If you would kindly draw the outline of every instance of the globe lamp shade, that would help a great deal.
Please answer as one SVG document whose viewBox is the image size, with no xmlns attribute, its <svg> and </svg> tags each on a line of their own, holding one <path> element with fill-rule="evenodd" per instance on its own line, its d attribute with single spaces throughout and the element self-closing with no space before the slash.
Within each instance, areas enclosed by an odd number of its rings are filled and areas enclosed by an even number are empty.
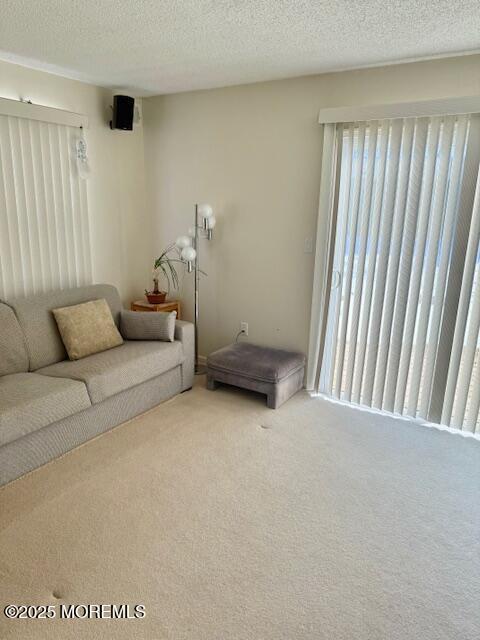
<svg viewBox="0 0 480 640">
<path fill-rule="evenodd" d="M 207 229 L 212 229 L 214 228 L 216 224 L 216 220 L 215 216 L 212 215 L 212 216 L 206 219 Z"/>
<path fill-rule="evenodd" d="M 188 262 L 192 262 L 195 260 L 196 256 L 196 252 L 194 248 L 190 246 L 187 246 L 182 249 L 181 253 L 181 257 L 184 261 Z"/>
<path fill-rule="evenodd" d="M 213 211 L 212 207 L 208 204 L 200 204 L 198 208 L 198 212 L 201 217 L 207 219 L 213 216 Z"/>
<path fill-rule="evenodd" d="M 175 244 L 179 249 L 183 249 L 189 247 L 191 243 L 191 239 L 188 236 L 184 235 L 178 237 Z"/>
</svg>

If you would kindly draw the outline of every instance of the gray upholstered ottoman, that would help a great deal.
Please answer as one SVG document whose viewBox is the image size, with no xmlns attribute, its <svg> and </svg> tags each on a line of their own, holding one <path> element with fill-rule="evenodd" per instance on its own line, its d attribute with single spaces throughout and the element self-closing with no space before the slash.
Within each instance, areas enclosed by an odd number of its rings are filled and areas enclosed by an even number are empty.
<svg viewBox="0 0 480 640">
<path fill-rule="evenodd" d="M 266 394 L 268 407 L 274 409 L 280 406 L 300 389 L 303 385 L 305 362 L 305 356 L 300 353 L 258 346 L 248 343 L 236 343 L 213 352 L 207 359 L 207 387 L 212 390 L 216 388 L 218 382 L 240 387 Z"/>
</svg>

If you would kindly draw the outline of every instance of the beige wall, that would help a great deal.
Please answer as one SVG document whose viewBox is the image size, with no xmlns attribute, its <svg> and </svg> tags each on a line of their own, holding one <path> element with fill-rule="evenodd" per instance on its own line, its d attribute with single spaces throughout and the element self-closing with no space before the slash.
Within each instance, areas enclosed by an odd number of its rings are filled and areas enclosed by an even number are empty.
<svg viewBox="0 0 480 640">
<path fill-rule="evenodd" d="M 304 254 L 304 238 L 315 236 L 321 155 L 321 127 L 316 123 L 320 107 L 384 103 L 476 94 L 480 93 L 480 56 L 467 57 L 402 65 L 150 98 L 143 102 L 148 203 L 153 215 L 155 253 L 192 225 L 193 203 L 207 201 L 214 205 L 218 220 L 214 242 L 201 244 L 202 265 L 209 274 L 202 282 L 200 352 L 204 354 L 233 340 L 242 320 L 248 322 L 252 342 L 307 349 L 314 254 Z M 192 315 L 191 277 L 186 276 L 181 293 L 188 317 Z"/>
<path fill-rule="evenodd" d="M 207 201 L 214 206 L 218 220 L 213 243 L 201 242 L 202 265 L 208 273 L 201 288 L 201 354 L 233 340 L 241 320 L 249 323 L 251 341 L 307 350 L 313 263 L 313 254 L 304 254 L 304 240 L 315 235 L 321 154 L 321 127 L 316 123 L 320 107 L 402 101 L 480 93 L 480 55 L 459 58 L 327 75 L 143 99 L 144 127 L 137 126 L 133 133 L 109 131 L 108 125 L 111 91 L 0 61 L 0 96 L 17 99 L 23 97 L 39 103 L 87 114 L 91 122 L 87 134 L 92 170 L 88 190 L 95 259 L 95 280 L 117 284 L 126 303 L 148 286 L 152 258 L 192 224 L 193 203 Z M 181 293 L 187 317 L 192 317 L 192 276 L 185 275 Z M 145 202 L 145 173 L 147 181 L 147 198 Z"/>
<path fill-rule="evenodd" d="M 92 173 L 87 186 L 93 239 L 94 273 L 96 282 L 109 282 L 118 286 L 125 301 L 138 294 L 144 289 L 149 277 L 151 256 L 150 219 L 145 206 L 144 160 L 143 147 L 143 130 L 140 125 L 132 132 L 112 132 L 107 125 L 110 116 L 111 92 L 94 86 L 4 62 L 0 62 L 0 96 L 14 99 L 25 98 L 37 103 L 85 114 L 89 116 L 89 128 L 86 133 Z"/>
</svg>

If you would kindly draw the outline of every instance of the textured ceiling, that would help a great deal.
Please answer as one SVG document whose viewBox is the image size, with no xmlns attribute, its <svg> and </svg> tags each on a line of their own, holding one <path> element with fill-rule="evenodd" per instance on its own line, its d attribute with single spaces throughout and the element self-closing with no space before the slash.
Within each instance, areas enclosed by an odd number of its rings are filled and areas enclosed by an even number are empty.
<svg viewBox="0 0 480 640">
<path fill-rule="evenodd" d="M 480 6 L 477 0 L 133 0 L 0 0 L 0 58 L 116 89 L 127 89 L 139 96 L 230 85 L 408 60 L 478 51 L 480 47 Z"/>
</svg>

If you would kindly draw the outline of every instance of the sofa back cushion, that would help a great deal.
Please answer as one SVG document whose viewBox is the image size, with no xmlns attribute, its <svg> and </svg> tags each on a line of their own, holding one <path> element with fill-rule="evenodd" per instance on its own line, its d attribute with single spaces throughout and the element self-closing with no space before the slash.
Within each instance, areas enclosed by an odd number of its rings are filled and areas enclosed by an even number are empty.
<svg viewBox="0 0 480 640">
<path fill-rule="evenodd" d="M 14 312 L 10 307 L 0 302 L 0 376 L 18 373 L 28 372 L 29 367 L 29 363 L 23 334 Z"/>
<path fill-rule="evenodd" d="M 14 310 L 25 337 L 27 351 L 30 363 L 30 371 L 35 371 L 40 368 L 62 361 L 68 357 L 57 326 L 52 310 L 56 308 L 69 306 L 97 299 L 106 299 L 118 328 L 122 305 L 118 292 L 114 286 L 101 284 L 63 290 L 6 301 Z"/>
</svg>

